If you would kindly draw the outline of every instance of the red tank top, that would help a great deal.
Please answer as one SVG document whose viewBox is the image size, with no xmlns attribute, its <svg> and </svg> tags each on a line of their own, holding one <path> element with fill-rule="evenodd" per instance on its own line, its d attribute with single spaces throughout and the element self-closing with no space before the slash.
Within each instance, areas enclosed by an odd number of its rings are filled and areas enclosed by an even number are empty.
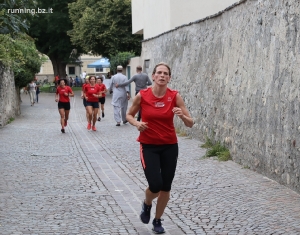
<svg viewBox="0 0 300 235">
<path fill-rule="evenodd" d="M 85 92 L 87 99 L 88 97 L 87 101 L 90 102 L 99 102 L 99 98 L 92 95 L 97 94 L 97 96 L 100 91 L 100 88 L 98 84 L 96 84 L 93 86 L 92 86 L 89 84 L 87 84 L 84 88 L 84 92 Z"/>
<path fill-rule="evenodd" d="M 174 90 L 167 88 L 166 94 L 162 98 L 158 98 L 153 95 L 151 87 L 140 91 L 141 99 L 140 107 L 141 106 L 142 121 L 148 123 L 148 127 L 145 131 L 141 132 L 137 140 L 138 141 L 145 144 L 153 144 L 158 145 L 169 144 L 173 144 L 178 143 L 173 121 L 174 115 L 172 110 L 176 105 L 176 96 L 178 92 Z"/>
<path fill-rule="evenodd" d="M 59 94 L 59 101 L 62 102 L 70 102 L 69 96 L 65 96 L 64 92 L 65 93 L 69 93 L 68 94 L 72 93 L 72 89 L 68 86 L 63 87 L 63 88 L 60 86 L 58 86 L 56 90 L 56 94 Z"/>
<path fill-rule="evenodd" d="M 105 91 L 106 87 L 103 83 L 99 85 L 100 89 L 100 91 Z M 107 95 L 104 93 L 100 93 L 103 95 L 100 97 L 104 97 Z"/>
</svg>

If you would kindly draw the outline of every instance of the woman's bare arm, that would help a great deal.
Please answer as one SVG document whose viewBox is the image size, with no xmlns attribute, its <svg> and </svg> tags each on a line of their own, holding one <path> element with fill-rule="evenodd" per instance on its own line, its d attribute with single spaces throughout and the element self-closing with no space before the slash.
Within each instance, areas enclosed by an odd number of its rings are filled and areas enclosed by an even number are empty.
<svg viewBox="0 0 300 235">
<path fill-rule="evenodd" d="M 180 93 L 177 93 L 176 98 L 176 106 L 178 107 L 174 107 L 173 110 L 174 114 L 175 114 L 183 121 L 186 126 L 191 128 L 193 126 L 194 122 L 193 118 L 190 116 L 189 112 L 186 107 L 182 98 L 179 94 Z"/>
<path fill-rule="evenodd" d="M 128 112 L 126 116 L 126 119 L 131 125 L 136 126 L 137 129 L 142 132 L 143 131 L 147 129 L 148 127 L 146 122 L 142 122 L 138 121 L 134 118 L 136 114 L 140 109 L 141 96 L 139 92 L 134 98 L 133 101 L 133 103 Z"/>
</svg>

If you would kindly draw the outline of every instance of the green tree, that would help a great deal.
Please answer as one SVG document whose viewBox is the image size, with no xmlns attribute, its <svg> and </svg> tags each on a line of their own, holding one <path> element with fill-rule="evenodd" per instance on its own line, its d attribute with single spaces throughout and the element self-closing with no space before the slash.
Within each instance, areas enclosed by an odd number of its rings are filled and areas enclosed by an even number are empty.
<svg viewBox="0 0 300 235">
<path fill-rule="evenodd" d="M 65 0 L 55 1 L 41 0 L 37 0 L 37 4 L 39 8 L 48 9 L 52 8 L 53 13 L 43 14 L 36 14 L 31 21 L 29 33 L 36 41 L 36 46 L 40 52 L 48 56 L 51 60 L 55 76 L 57 73 L 61 77 L 65 77 L 66 71 L 66 65 L 70 63 L 77 64 L 79 63 L 76 60 L 82 52 L 81 48 L 79 47 L 76 48 L 77 54 L 72 53 L 73 49 L 75 49 L 70 40 L 70 36 L 67 35 L 67 31 L 72 29 L 72 25 L 69 17 L 68 8 L 68 4 L 74 2 L 74 0 Z"/>
<path fill-rule="evenodd" d="M 13 72 L 14 70 L 15 83 L 17 87 L 22 87 L 27 85 L 30 81 L 34 79 L 36 73 L 38 73 L 43 62 L 45 62 L 45 58 L 39 53 L 35 46 L 34 40 L 27 35 L 25 34 L 20 34 L 18 39 L 15 42 L 15 50 L 21 53 L 22 63 L 12 65 Z"/>
<path fill-rule="evenodd" d="M 141 45 L 142 35 L 132 35 L 131 12 L 131 0 L 77 0 L 77 1 L 69 4 L 70 18 L 74 28 L 67 33 L 71 36 L 71 40 L 74 45 L 81 46 L 86 51 L 104 56 L 115 55 L 120 51 L 131 51 L 137 55 L 139 55 L 141 51 Z"/>
<path fill-rule="evenodd" d="M 27 8 L 28 9 L 32 8 L 36 5 L 35 4 L 34 0 L 3 0 L 3 1 L 0 5 L 0 34 L 13 34 L 21 32 L 24 32 L 28 30 L 28 19 L 32 16 L 29 14 L 16 14 L 9 12 L 13 9 L 23 9 Z"/>
<path fill-rule="evenodd" d="M 131 58 L 135 56 L 136 55 L 132 52 L 120 52 L 115 55 L 111 55 L 110 58 L 110 70 L 114 73 L 116 73 L 116 70 L 118 65 L 123 65 L 121 66 L 126 67 L 128 64 Z"/>
<path fill-rule="evenodd" d="M 27 35 L 23 33 L 18 34 L 14 35 L 14 39 L 7 34 L 0 34 L 0 60 L 6 67 L 10 67 L 14 72 L 15 86 L 20 87 L 25 86 L 28 82 L 32 80 L 37 72 L 39 72 L 42 64 L 45 59 L 40 55 L 35 46 L 34 40 Z"/>
<path fill-rule="evenodd" d="M 25 33 L 28 28 L 28 19 L 32 16 L 29 14 L 16 14 L 10 13 L 9 9 L 21 9 L 34 7 L 34 2 L 31 0 L 4 0 L 0 5 L 0 63 L 5 64 L 3 65 L 12 69 L 14 73 L 14 78 L 16 87 L 25 86 L 28 82 L 34 78 L 35 73 L 39 72 L 43 59 L 39 54 L 34 44 L 34 40 Z"/>
</svg>

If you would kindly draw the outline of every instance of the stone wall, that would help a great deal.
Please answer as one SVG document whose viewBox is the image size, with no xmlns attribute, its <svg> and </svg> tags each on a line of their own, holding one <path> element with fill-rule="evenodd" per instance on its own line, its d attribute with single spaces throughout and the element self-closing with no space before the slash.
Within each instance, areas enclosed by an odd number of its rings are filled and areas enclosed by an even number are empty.
<svg viewBox="0 0 300 235">
<path fill-rule="evenodd" d="M 196 122 L 195 126 L 191 129 L 185 128 L 186 132 L 191 136 L 204 141 L 206 136 L 225 143 L 230 150 L 234 161 L 276 180 L 299 192 L 300 188 L 299 180 L 300 174 L 300 116 L 299 112 L 300 66 L 300 21 L 299 17 L 300 5 L 299 0 L 249 0 L 242 1 L 215 15 L 180 27 L 151 39 L 143 41 L 142 60 L 150 59 L 150 71 L 159 62 L 164 61 L 171 65 L 173 77 L 169 87 L 179 90 Z M 180 121 L 176 120 L 177 128 L 184 128 Z"/>
<path fill-rule="evenodd" d="M 0 63 L 0 101 L 1 99 L 0 106 L 0 128 L 6 125 L 10 118 L 15 118 L 15 116 L 20 114 L 20 98 L 19 93 L 17 88 L 16 90 L 13 74 L 11 71 L 6 68 Z"/>
</svg>

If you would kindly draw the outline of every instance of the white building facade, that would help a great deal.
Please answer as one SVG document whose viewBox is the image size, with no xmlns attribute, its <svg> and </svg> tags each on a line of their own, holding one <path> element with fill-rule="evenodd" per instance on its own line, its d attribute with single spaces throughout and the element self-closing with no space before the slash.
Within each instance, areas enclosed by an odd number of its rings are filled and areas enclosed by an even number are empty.
<svg viewBox="0 0 300 235">
<path fill-rule="evenodd" d="M 202 19 L 206 17 L 217 13 L 225 9 L 238 1 L 236 0 L 184 0 L 186 1 L 178 0 L 131 0 L 132 8 L 132 34 L 143 34 L 145 39 L 151 38 L 156 36 L 160 34 L 173 29 L 182 25 Z"/>
<path fill-rule="evenodd" d="M 148 39 L 159 35 L 175 28 L 204 18 L 215 14 L 238 2 L 238 0 L 161 0 L 131 0 L 132 16 L 132 34 L 143 34 L 143 39 Z M 132 58 L 126 70 L 127 77 L 129 78 L 136 74 L 136 68 L 138 65 L 142 66 L 144 72 L 150 77 L 152 71 L 149 70 L 149 66 L 151 58 L 147 58 L 142 48 L 142 55 L 139 57 Z M 131 83 L 131 95 L 134 96 L 135 83 Z"/>
</svg>

